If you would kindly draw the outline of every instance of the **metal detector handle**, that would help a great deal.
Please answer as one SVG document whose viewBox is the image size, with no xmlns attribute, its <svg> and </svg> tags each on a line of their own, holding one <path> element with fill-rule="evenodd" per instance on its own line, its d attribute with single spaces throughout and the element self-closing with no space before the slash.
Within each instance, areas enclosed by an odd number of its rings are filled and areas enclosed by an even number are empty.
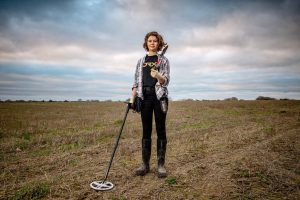
<svg viewBox="0 0 300 200">
<path fill-rule="evenodd" d="M 118 146 L 118 145 L 121 135 L 123 129 L 127 116 L 128 113 L 130 108 L 130 104 L 128 102 L 127 105 L 126 110 L 122 125 L 120 129 L 119 134 L 115 142 L 114 148 L 113 151 L 110 162 L 109 163 L 108 169 L 107 169 L 105 177 L 103 181 L 104 182 L 106 181 L 111 167 L 112 163 L 116 150 Z"/>
<path fill-rule="evenodd" d="M 163 56 L 164 56 L 164 55 L 166 52 L 168 48 L 168 45 L 167 42 L 163 48 L 162 53 L 159 55 Z"/>
<path fill-rule="evenodd" d="M 168 48 L 168 44 L 166 43 L 164 46 L 160 55 L 160 57 L 163 57 L 166 52 Z M 158 63 L 156 67 L 156 69 L 159 69 L 159 64 L 160 66 L 161 58 L 160 60 L 159 58 Z"/>
</svg>

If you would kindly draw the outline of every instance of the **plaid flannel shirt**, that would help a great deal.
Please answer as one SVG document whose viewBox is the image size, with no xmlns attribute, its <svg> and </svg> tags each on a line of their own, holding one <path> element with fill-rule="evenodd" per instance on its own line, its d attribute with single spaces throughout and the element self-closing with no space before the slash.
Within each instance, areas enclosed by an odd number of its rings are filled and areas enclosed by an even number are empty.
<svg viewBox="0 0 300 200">
<path fill-rule="evenodd" d="M 157 66 L 159 73 L 160 73 L 165 77 L 165 81 L 164 84 L 160 84 L 158 80 L 155 86 L 155 89 L 157 98 L 159 101 L 161 97 L 168 97 L 168 91 L 167 87 L 169 83 L 170 79 L 170 67 L 168 59 L 164 56 L 162 56 L 158 54 L 158 62 Z M 143 72 L 142 68 L 146 57 L 145 55 L 144 57 L 140 58 L 137 63 L 135 72 L 133 88 L 137 88 L 137 94 L 140 98 L 144 99 L 142 90 L 143 86 L 143 82 L 142 78 L 143 76 Z"/>
</svg>

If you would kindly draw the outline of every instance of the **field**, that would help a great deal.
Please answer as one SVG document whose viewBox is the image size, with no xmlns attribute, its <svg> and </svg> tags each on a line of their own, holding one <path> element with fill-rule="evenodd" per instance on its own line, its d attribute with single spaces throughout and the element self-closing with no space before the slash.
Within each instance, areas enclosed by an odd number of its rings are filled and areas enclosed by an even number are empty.
<svg viewBox="0 0 300 200">
<path fill-rule="evenodd" d="M 116 136 L 118 132 L 124 115 L 126 104 L 119 102 L 48 102 L 16 103 L 0 103 L 0 144 L 1 152 L 0 156 L 1 182 L 0 199 L 123 199 L 285 199 L 300 199 L 300 101 L 278 101 L 178 101 L 170 102 L 169 111 L 167 118 L 167 133 L 168 141 L 166 163 L 168 177 L 164 179 L 157 178 L 156 169 L 156 133 L 154 128 L 151 164 L 151 172 L 144 177 L 134 177 L 134 170 L 141 164 L 141 123 L 140 116 L 136 113 L 129 113 L 108 179 L 116 185 L 112 191 L 100 192 L 93 191 L 89 186 L 91 181 L 102 179 L 107 168 Z"/>
</svg>

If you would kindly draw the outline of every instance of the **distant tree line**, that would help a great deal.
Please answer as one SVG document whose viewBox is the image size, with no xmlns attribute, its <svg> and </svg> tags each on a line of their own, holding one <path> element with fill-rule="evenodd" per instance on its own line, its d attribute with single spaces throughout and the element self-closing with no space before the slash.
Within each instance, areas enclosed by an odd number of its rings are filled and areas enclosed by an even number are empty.
<svg viewBox="0 0 300 200">
<path fill-rule="evenodd" d="M 51 100 L 10 100 L 12 99 L 2 100 L 0 98 L 0 102 L 100 102 L 100 100 L 85 100 L 79 99 L 76 101 L 64 100 L 60 101 L 56 100 L 49 99 Z M 103 100 L 106 101 L 113 101 L 111 100 Z"/>
<path fill-rule="evenodd" d="M 218 99 L 213 100 L 201 99 L 203 100 L 195 99 L 190 99 L 192 98 L 185 99 L 181 99 L 178 101 L 242 101 L 245 99 L 239 99 L 236 97 L 229 97 L 231 98 L 226 98 L 222 100 Z M 254 100 L 293 100 L 295 99 L 282 98 L 278 99 L 270 97 L 258 96 L 260 97 L 258 97 Z"/>
<path fill-rule="evenodd" d="M 0 102 L 123 102 L 120 100 L 114 101 L 110 99 L 104 100 L 99 100 L 95 99 L 87 100 L 79 99 L 76 101 L 65 100 L 61 101 L 53 100 L 39 100 L 41 101 L 35 100 L 13 100 L 9 99 L 5 100 L 0 99 Z M 284 98 L 278 99 L 270 97 L 263 96 L 259 96 L 254 100 L 294 100 L 292 99 Z M 181 99 L 177 101 L 222 101 L 218 99 L 216 100 L 208 100 L 204 99 L 200 100 L 196 99 L 192 99 L 188 98 L 189 99 Z M 244 99 L 239 99 L 236 97 L 232 97 L 223 99 L 225 101 L 241 101 Z M 169 101 L 172 101 L 172 99 L 170 96 Z M 124 101 L 128 102 L 129 100 L 129 98 Z"/>
<path fill-rule="evenodd" d="M 260 96 L 255 99 L 257 100 L 279 100 L 275 98 L 270 97 Z M 278 99 L 280 100 L 292 100 L 294 99 L 283 98 Z"/>
</svg>

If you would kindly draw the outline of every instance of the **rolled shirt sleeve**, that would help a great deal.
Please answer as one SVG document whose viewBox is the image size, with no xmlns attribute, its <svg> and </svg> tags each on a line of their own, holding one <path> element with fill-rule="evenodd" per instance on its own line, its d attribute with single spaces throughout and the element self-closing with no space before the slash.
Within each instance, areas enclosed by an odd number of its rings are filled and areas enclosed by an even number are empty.
<svg viewBox="0 0 300 200">
<path fill-rule="evenodd" d="M 138 80 L 139 72 L 138 67 L 139 69 L 140 60 L 139 60 L 136 66 L 134 77 L 134 82 L 132 88 L 133 90 L 133 88 L 137 88 L 138 86 Z"/>
<path fill-rule="evenodd" d="M 162 68 L 162 74 L 165 78 L 165 81 L 163 85 L 162 83 L 162 86 L 167 87 L 169 85 L 170 79 L 170 66 L 169 62 L 167 58 L 165 58 L 165 60 L 162 66 L 163 70 Z"/>
</svg>

